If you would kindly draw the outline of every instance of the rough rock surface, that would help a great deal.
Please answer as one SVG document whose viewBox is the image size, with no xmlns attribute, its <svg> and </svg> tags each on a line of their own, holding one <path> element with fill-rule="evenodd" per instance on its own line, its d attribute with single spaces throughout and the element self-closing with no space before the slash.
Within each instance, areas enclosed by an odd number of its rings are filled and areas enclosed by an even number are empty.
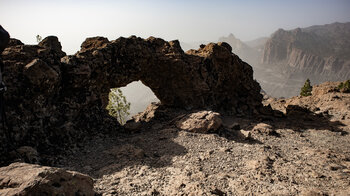
<svg viewBox="0 0 350 196">
<path fill-rule="evenodd" d="M 51 195 L 55 196 L 62 195 L 80 195 L 91 196 L 95 195 L 93 188 L 93 182 L 92 178 L 86 175 L 76 172 L 71 171 L 67 171 L 63 169 L 42 166 L 23 163 L 14 163 L 8 166 L 0 168 L 0 195 L 5 195 L 9 196 L 16 195 Z"/>
<path fill-rule="evenodd" d="M 140 80 L 154 92 L 164 106 L 188 109 L 199 108 L 215 110 L 228 110 L 233 114 L 256 114 L 261 106 L 260 86 L 253 78 L 252 68 L 231 52 L 231 48 L 227 43 L 209 44 L 197 50 L 193 50 L 183 53 L 178 41 L 167 42 L 161 39 L 152 37 L 145 40 L 134 36 L 110 41 L 106 38 L 100 37 L 88 38 L 81 46 L 81 50 L 72 56 L 65 56 L 57 37 L 49 36 L 37 45 L 25 45 L 18 40 L 12 39 L 2 55 L 5 66 L 3 76 L 9 90 L 5 93 L 6 109 L 9 124 L 13 127 L 10 131 L 1 127 L 0 132 L 0 161 L 4 161 L 8 152 L 21 146 L 30 146 L 37 150 L 42 156 L 49 153 L 55 154 L 59 149 L 71 149 L 72 145 L 79 145 L 78 141 L 98 133 L 111 133 L 121 129 L 117 121 L 108 115 L 105 108 L 108 102 L 108 94 L 111 88 L 122 87 L 134 81 Z"/>
<path fill-rule="evenodd" d="M 253 79 L 251 67 L 242 61 L 235 55 L 231 53 L 231 48 L 227 43 L 210 44 L 196 51 L 191 49 L 187 54 L 182 51 L 178 41 L 173 41 L 167 42 L 161 39 L 151 37 L 146 40 L 137 37 L 123 38 L 110 42 L 104 38 L 98 37 L 87 39 L 82 45 L 82 49 L 77 55 L 63 58 L 67 68 L 74 69 L 69 77 L 75 80 L 70 82 L 75 85 L 82 83 L 92 86 L 100 86 L 101 95 L 107 95 L 110 88 L 125 86 L 134 81 L 140 80 L 154 92 L 163 105 L 190 109 L 194 108 L 235 109 L 247 104 L 252 112 L 259 104 L 261 97 L 257 91 L 261 88 Z M 94 74 L 94 72 L 100 73 L 102 74 Z"/>
<path fill-rule="evenodd" d="M 222 121 L 220 117 L 220 114 L 215 112 L 209 111 L 198 111 L 200 112 L 193 113 L 186 115 L 177 121 L 176 124 L 177 128 L 188 131 L 192 132 L 201 133 L 208 133 L 211 131 L 215 131 L 219 129 L 222 124 Z"/>
</svg>

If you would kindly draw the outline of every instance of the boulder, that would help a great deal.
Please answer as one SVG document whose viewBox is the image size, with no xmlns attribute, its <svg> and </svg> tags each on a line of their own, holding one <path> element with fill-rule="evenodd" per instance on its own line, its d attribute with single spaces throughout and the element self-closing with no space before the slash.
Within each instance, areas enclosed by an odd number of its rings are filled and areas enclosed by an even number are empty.
<svg viewBox="0 0 350 196">
<path fill-rule="evenodd" d="M 38 44 L 38 45 L 44 48 L 48 49 L 52 51 L 58 55 L 62 57 L 66 55 L 65 52 L 62 51 L 62 47 L 57 37 L 55 36 L 49 36 L 45 38 Z"/>
<path fill-rule="evenodd" d="M 208 133 L 211 131 L 215 131 L 221 127 L 222 123 L 222 121 L 220 117 L 220 114 L 215 112 L 209 111 L 200 111 L 198 112 L 189 114 L 183 117 L 175 123 L 178 128 L 184 130 L 192 132 L 201 133 Z"/>
<path fill-rule="evenodd" d="M 0 168 L 0 195 L 51 195 L 55 196 L 62 195 L 79 195 L 90 196 L 95 195 L 93 188 L 93 179 L 86 175 L 80 173 L 57 168 L 23 163 L 14 163 L 8 166 Z"/>
</svg>

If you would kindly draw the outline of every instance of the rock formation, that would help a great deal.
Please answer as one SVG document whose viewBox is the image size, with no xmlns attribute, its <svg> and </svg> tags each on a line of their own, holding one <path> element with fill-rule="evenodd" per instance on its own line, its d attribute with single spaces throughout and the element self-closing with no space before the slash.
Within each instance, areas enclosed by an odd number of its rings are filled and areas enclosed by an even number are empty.
<svg viewBox="0 0 350 196">
<path fill-rule="evenodd" d="M 321 115 L 330 116 L 335 119 L 340 120 L 350 120 L 350 94 L 341 92 L 338 87 L 341 82 L 326 82 L 319 85 L 314 85 L 312 91 L 312 95 L 304 97 L 300 96 L 297 96 L 287 99 L 276 100 L 275 98 L 271 98 L 264 100 L 264 104 L 271 104 L 272 107 L 277 110 L 281 110 L 288 115 L 288 113 L 297 113 L 302 112 L 306 110 L 313 113 Z"/>
<path fill-rule="evenodd" d="M 86 175 L 76 172 L 71 171 L 67 171 L 63 169 L 42 166 L 23 163 L 14 163 L 8 166 L 0 168 L 0 195 L 70 195 L 80 195 L 91 196 L 95 195 L 93 188 L 93 179 Z"/>
<path fill-rule="evenodd" d="M 6 135 L 7 129 L 1 127 L 0 138 L 0 151 L 4 154 L 20 146 L 33 146 L 40 154 L 55 153 L 55 149 L 62 149 L 76 143 L 87 136 L 103 132 L 112 132 L 119 129 L 120 125 L 105 110 L 110 89 L 125 86 L 131 82 L 140 80 L 153 91 L 164 107 L 176 107 L 186 109 L 197 109 L 226 110 L 233 114 L 256 114 L 261 108 L 260 86 L 253 78 L 253 72 L 251 67 L 237 56 L 231 53 L 231 48 L 227 43 L 209 44 L 197 50 L 190 50 L 185 54 L 177 41 L 167 42 L 161 39 L 152 37 L 145 40 L 134 36 L 110 41 L 102 37 L 88 38 L 81 46 L 81 50 L 72 56 L 66 56 L 62 49 L 57 37 L 49 36 L 37 45 L 24 45 L 20 41 L 12 39 L 9 45 L 2 54 L 5 66 L 4 80 L 9 88 L 5 95 L 9 123 L 12 127 L 12 132 Z M 8 157 L 0 155 L 1 159 Z"/>
</svg>

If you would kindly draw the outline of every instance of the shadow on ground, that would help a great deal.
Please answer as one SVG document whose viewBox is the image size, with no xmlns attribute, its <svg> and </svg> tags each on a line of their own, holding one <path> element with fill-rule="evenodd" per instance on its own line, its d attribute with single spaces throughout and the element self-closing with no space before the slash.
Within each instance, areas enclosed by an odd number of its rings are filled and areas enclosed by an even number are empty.
<svg viewBox="0 0 350 196">
<path fill-rule="evenodd" d="M 179 130 L 173 126 L 178 117 L 189 113 L 189 111 L 181 111 L 175 109 L 160 107 L 152 111 L 152 115 L 146 114 L 147 118 L 142 119 L 142 126 L 135 130 L 127 132 L 117 136 L 110 137 L 103 135 L 92 140 L 82 144 L 83 148 L 78 150 L 69 157 L 65 157 L 65 161 L 61 166 L 73 170 L 88 174 L 96 178 L 119 171 L 127 167 L 134 167 L 147 166 L 157 168 L 166 167 L 172 165 L 172 159 L 176 156 L 182 156 L 188 153 L 185 147 L 175 142 L 175 138 L 179 135 Z M 241 143 L 250 144 L 263 144 L 261 141 L 248 137 L 239 130 L 243 129 L 252 133 L 262 123 L 269 126 L 266 133 L 262 127 L 262 132 L 256 132 L 253 134 L 266 134 L 273 137 L 281 137 L 276 131 L 278 129 L 291 129 L 297 132 L 302 132 L 307 129 L 326 130 L 334 132 L 339 132 L 342 136 L 348 133 L 343 130 L 344 124 L 339 121 L 331 121 L 331 117 L 326 115 L 316 114 L 304 108 L 297 106 L 291 106 L 287 111 L 287 115 L 280 117 L 275 117 L 272 115 L 257 116 L 253 118 L 241 117 L 242 118 L 229 117 L 234 123 L 239 124 L 234 127 L 228 128 L 224 126 L 216 132 L 209 134 L 216 134 L 229 140 Z"/>
<path fill-rule="evenodd" d="M 301 107 L 297 105 L 289 105 L 286 109 L 286 117 L 281 119 L 274 119 L 276 123 L 271 123 L 275 125 L 275 129 L 291 129 L 298 132 L 302 132 L 307 129 L 324 130 L 328 130 L 332 132 L 337 132 L 342 135 L 346 135 L 349 133 L 346 131 L 344 131 L 345 124 L 337 120 L 332 119 L 332 116 L 327 113 L 323 113 L 317 114 L 306 108 Z"/>
<path fill-rule="evenodd" d="M 157 168 L 168 166 L 172 164 L 172 158 L 175 156 L 181 156 L 186 154 L 187 150 L 182 146 L 172 140 L 178 135 L 177 129 L 160 129 L 158 130 L 145 130 L 138 133 L 126 134 L 122 134 L 118 136 L 113 136 L 109 137 L 103 136 L 87 142 L 83 144 L 83 148 L 67 157 L 64 158 L 62 163 L 58 166 L 88 174 L 95 178 L 100 177 L 106 174 L 117 172 L 126 167 L 131 167 L 139 165 L 146 165 Z"/>
<path fill-rule="evenodd" d="M 327 113 L 321 113 L 317 114 L 313 112 L 306 108 L 301 107 L 297 105 L 289 105 L 286 109 L 286 114 L 278 117 L 272 115 L 277 113 L 281 114 L 281 112 L 277 110 L 271 111 L 269 115 L 261 115 L 254 118 L 240 120 L 241 124 L 241 128 L 247 130 L 257 130 L 261 129 L 262 135 L 264 131 L 263 129 L 270 129 L 270 131 L 264 132 L 272 136 L 279 137 L 280 135 L 275 131 L 278 129 L 290 129 L 297 132 L 303 132 L 308 129 L 322 130 L 326 130 L 339 133 L 341 135 L 346 135 L 349 133 L 343 129 L 347 126 L 339 120 L 335 120 L 332 116 Z M 261 123 L 268 125 L 268 127 L 262 127 L 258 125 Z"/>
</svg>

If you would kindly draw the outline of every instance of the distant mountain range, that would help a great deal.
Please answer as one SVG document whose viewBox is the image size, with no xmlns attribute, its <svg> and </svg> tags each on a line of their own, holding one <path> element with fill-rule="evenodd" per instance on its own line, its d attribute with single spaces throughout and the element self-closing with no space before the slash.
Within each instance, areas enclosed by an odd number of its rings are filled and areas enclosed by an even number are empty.
<svg viewBox="0 0 350 196">
<path fill-rule="evenodd" d="M 319 83 L 327 81 L 340 81 L 350 79 L 350 22 L 348 23 L 335 23 L 324 25 L 313 26 L 306 28 L 298 28 L 288 31 L 281 29 L 272 34 L 265 44 L 262 58 L 259 66 L 276 70 L 278 75 L 282 75 L 283 81 L 276 88 L 267 87 L 266 91 L 274 95 L 291 96 L 298 94 L 299 88 L 308 77 L 314 83 Z M 267 86 L 266 84 L 261 84 Z"/>
<path fill-rule="evenodd" d="M 264 43 L 265 45 L 266 39 L 262 38 L 257 39 L 246 43 L 237 38 L 231 33 L 226 37 L 220 37 L 218 41 L 221 42 L 226 42 L 230 44 L 232 48 L 232 52 L 236 54 L 242 59 L 246 61 L 251 64 L 255 64 L 259 61 L 262 54 L 262 47 Z"/>
<path fill-rule="evenodd" d="M 241 41 L 232 34 L 226 37 L 222 37 L 217 41 L 224 41 L 228 43 L 233 47 L 232 51 L 245 61 L 252 65 L 254 69 L 255 78 L 259 81 L 264 90 L 269 94 L 273 96 L 281 96 L 288 97 L 298 95 L 300 88 L 308 77 L 314 84 L 329 81 L 336 81 L 350 79 L 350 22 L 348 23 L 335 23 L 324 25 L 320 25 L 303 28 L 298 28 L 291 30 L 287 30 L 279 29 L 272 34 L 270 38 L 263 37 L 252 41 L 246 42 Z"/>
<path fill-rule="evenodd" d="M 299 28 L 289 31 L 287 31 L 280 29 L 273 34 L 270 39 L 266 42 L 263 56 L 262 63 L 267 64 L 284 64 L 302 71 L 307 74 L 318 74 L 325 77 L 336 78 L 342 77 L 348 78 L 350 75 L 350 23 L 334 23 L 329 25 L 315 26 L 301 29 Z"/>
</svg>

